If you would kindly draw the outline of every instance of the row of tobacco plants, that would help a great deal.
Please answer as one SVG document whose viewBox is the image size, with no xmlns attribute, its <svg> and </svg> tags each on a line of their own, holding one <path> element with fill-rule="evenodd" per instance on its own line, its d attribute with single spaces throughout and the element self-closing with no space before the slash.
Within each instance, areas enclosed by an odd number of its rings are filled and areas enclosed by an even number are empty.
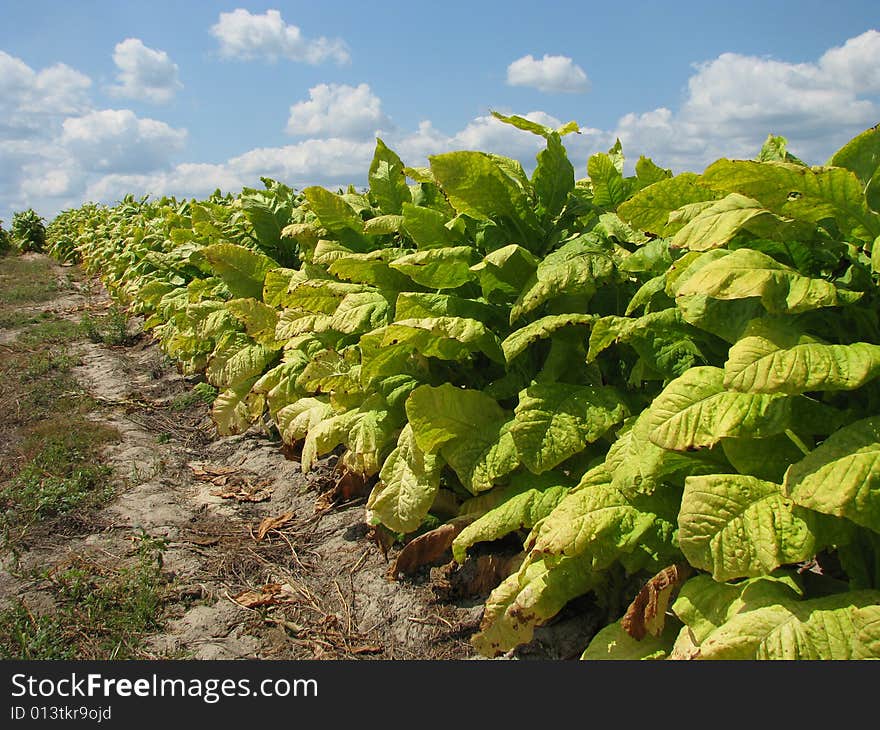
<svg viewBox="0 0 880 730">
<path fill-rule="evenodd" d="M 146 326 L 186 373 L 202 372 L 220 391 L 212 411 L 221 434 L 238 433 L 262 418 L 300 450 L 303 470 L 336 449 L 345 468 L 374 482 L 365 519 L 406 539 L 435 529 L 453 536 L 453 559 L 464 563 L 476 545 L 519 534 L 523 548 L 521 565 L 488 596 L 480 631 L 471 639 L 479 652 L 490 657 L 530 641 L 534 630 L 579 595 L 630 608 L 585 646 L 584 658 L 880 658 L 880 273 L 880 129 L 861 133 L 821 167 L 809 167 L 786 150 L 785 139 L 770 136 L 756 160 L 718 160 L 701 174 L 673 174 L 642 157 L 626 176 L 620 146 L 590 158 L 586 178 L 578 179 L 561 140 L 576 124 L 552 130 L 521 118 L 495 116 L 546 141 L 531 176 L 513 159 L 470 150 L 432 156 L 428 168 L 409 168 L 379 139 L 365 191 L 294 190 L 266 178 L 264 188 L 197 201 L 127 199 L 113 207 L 90 205 L 62 213 L 49 227 L 50 249 L 61 259 L 79 258 L 124 304 L 146 316 Z"/>
</svg>

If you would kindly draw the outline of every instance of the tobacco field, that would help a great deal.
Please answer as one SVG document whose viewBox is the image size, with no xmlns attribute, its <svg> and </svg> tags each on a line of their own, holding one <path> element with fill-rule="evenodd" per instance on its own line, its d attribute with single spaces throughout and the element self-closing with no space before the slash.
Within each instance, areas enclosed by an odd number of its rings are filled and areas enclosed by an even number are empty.
<svg viewBox="0 0 880 730">
<path fill-rule="evenodd" d="M 807 166 L 771 135 L 753 160 L 719 159 L 700 173 L 673 173 L 643 156 L 627 176 L 620 143 L 576 171 L 562 142 L 578 125 L 551 129 L 517 116 L 495 117 L 545 141 L 530 175 L 515 160 L 478 151 L 455 151 L 430 157 L 428 168 L 411 168 L 378 139 L 366 189 L 293 188 L 264 177 L 264 187 L 197 200 L 126 198 L 114 206 L 91 204 L 63 212 L 48 225 L 46 248 L 58 261 L 77 262 L 101 279 L 120 307 L 145 317 L 144 327 L 185 375 L 201 374 L 218 393 L 211 412 L 220 435 L 240 434 L 255 426 L 274 434 L 307 472 L 332 453 L 344 477 L 364 490 L 363 520 L 415 561 L 463 564 L 514 544 L 488 596 L 472 646 L 486 658 L 523 646 L 574 599 L 589 595 L 613 617 L 583 648 L 583 659 L 859 659 L 880 655 L 880 127 L 862 132 L 821 166 Z"/>
</svg>

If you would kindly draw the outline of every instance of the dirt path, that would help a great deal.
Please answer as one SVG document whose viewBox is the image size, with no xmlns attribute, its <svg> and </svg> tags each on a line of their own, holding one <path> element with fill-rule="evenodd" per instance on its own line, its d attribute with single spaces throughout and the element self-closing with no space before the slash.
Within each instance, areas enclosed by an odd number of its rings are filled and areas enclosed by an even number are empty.
<svg viewBox="0 0 880 730">
<path fill-rule="evenodd" d="M 71 345 L 78 361 L 71 373 L 98 405 L 88 417 L 116 428 L 120 440 L 104 449 L 104 459 L 113 469 L 117 495 L 102 508 L 75 517 L 27 546 L 14 570 L 0 570 L 0 606 L 16 595 L 35 611 L 52 609 L 53 597 L 47 580 L 33 577 L 37 567 L 59 565 L 85 556 L 113 569 L 130 561 L 134 546 L 146 538 L 161 540 L 164 593 L 161 631 L 146 637 L 141 654 L 146 658 L 236 659 L 375 658 L 387 659 L 466 658 L 473 653 L 468 641 L 482 617 L 482 596 L 454 601 L 438 599 L 427 568 L 406 582 L 385 577 L 393 555 L 385 555 L 364 523 L 363 498 L 335 505 L 319 497 L 334 485 L 333 456 L 304 476 L 298 461 L 285 459 L 277 443 L 257 426 L 241 436 L 218 438 L 206 405 L 191 398 L 196 378 L 181 376 L 146 335 L 139 335 L 132 346 L 112 347 L 82 338 Z M 559 657 L 575 655 L 594 627 L 580 619 L 573 622 L 564 618 L 554 626 L 540 630 L 537 640 L 521 656 Z M 41 309 L 78 322 L 84 311 L 105 311 L 110 299 L 94 280 L 40 305 Z M 128 331 L 138 334 L 141 322 L 132 320 Z M 55 265 L 56 276 L 63 277 L 66 270 Z M 1 333 L 8 340 L 15 332 Z"/>
</svg>

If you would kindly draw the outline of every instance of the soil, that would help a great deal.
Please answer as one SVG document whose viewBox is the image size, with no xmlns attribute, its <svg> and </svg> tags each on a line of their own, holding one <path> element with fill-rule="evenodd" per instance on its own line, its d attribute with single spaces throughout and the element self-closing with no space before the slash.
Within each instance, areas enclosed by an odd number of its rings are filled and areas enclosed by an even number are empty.
<svg viewBox="0 0 880 730">
<path fill-rule="evenodd" d="M 469 639 L 479 625 L 487 587 L 478 595 L 462 596 L 448 589 L 452 567 L 424 569 L 401 581 L 386 577 L 400 546 L 384 547 L 364 521 L 364 497 L 337 503 L 327 497 L 336 481 L 335 456 L 323 460 L 309 473 L 303 475 L 299 461 L 284 456 L 279 443 L 262 423 L 240 436 L 218 438 L 205 403 L 178 406 L 199 378 L 181 376 L 134 318 L 128 323 L 135 344 L 115 347 L 83 340 L 70 345 L 79 362 L 72 374 L 99 404 L 89 416 L 118 430 L 121 439 L 104 450 L 104 461 L 113 468 L 117 489 L 113 500 L 98 510 L 73 514 L 50 530 L 33 532 L 13 571 L 9 560 L 0 572 L 0 607 L 17 596 L 33 610 L 51 610 L 53 597 L 45 580 L 27 577 L 35 567 L 60 564 L 76 555 L 122 565 L 143 536 L 165 540 L 162 570 L 167 581 L 162 631 L 146 638 L 143 658 L 232 659 L 474 659 Z M 575 602 L 551 625 L 538 630 L 535 641 L 512 655 L 519 658 L 569 658 L 578 656 L 601 620 L 589 604 Z M 78 321 L 85 310 L 105 310 L 111 301 L 96 280 L 77 293 L 66 292 L 36 308 Z M 56 265 L 56 276 L 64 279 L 66 268 Z M 276 517 L 274 528 L 263 520 Z"/>
</svg>

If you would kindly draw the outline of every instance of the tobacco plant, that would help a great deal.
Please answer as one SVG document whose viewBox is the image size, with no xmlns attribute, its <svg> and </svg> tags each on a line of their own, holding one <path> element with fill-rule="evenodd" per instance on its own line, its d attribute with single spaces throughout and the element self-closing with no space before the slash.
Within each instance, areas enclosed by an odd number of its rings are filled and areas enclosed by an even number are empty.
<svg viewBox="0 0 880 730">
<path fill-rule="evenodd" d="M 464 563 L 473 547 L 515 534 L 523 541 L 522 564 L 489 595 L 475 647 L 490 657 L 525 643 L 572 599 L 587 594 L 618 611 L 585 649 L 584 658 L 859 658 L 880 656 L 880 497 L 880 328 L 877 287 L 880 259 L 879 130 L 870 129 L 843 147 L 824 166 L 810 167 L 788 152 L 784 138 L 770 136 L 755 160 L 718 160 L 701 173 L 673 175 L 643 156 L 627 176 L 620 144 L 589 159 L 586 177 L 578 180 L 562 141 L 577 125 L 551 129 L 517 116 L 496 117 L 546 141 L 530 176 L 515 160 L 472 150 L 434 155 L 426 168 L 410 168 L 379 139 L 365 190 L 292 189 L 264 178 L 265 189 L 195 201 L 126 199 L 116 207 L 91 206 L 61 214 L 49 228 L 56 256 L 78 255 L 120 300 L 146 316 L 146 325 L 185 372 L 201 371 L 220 392 L 212 409 L 220 434 L 236 433 L 263 419 L 300 452 L 304 471 L 335 449 L 345 469 L 375 483 L 366 505 L 366 521 L 408 538 L 442 523 L 452 527 L 454 560 Z"/>
</svg>

